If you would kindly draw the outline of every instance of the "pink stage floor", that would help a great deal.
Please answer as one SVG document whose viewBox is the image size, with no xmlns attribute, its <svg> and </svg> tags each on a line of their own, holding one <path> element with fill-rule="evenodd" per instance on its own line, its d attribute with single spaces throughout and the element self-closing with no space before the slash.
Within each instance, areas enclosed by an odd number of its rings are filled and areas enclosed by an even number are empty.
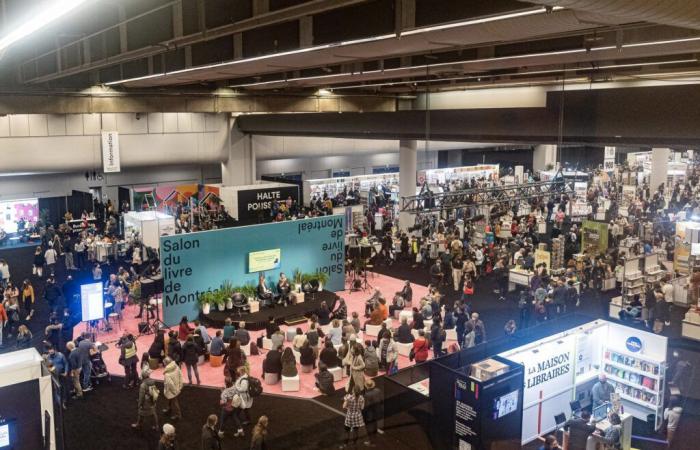
<svg viewBox="0 0 700 450">
<path fill-rule="evenodd" d="M 125 330 L 137 337 L 139 319 L 133 318 L 138 312 L 138 306 L 130 306 L 124 309 L 121 329 L 115 326 L 112 332 L 100 332 L 97 337 L 98 341 L 107 344 L 109 348 L 103 352 L 103 358 L 110 372 L 116 375 L 124 375 L 123 367 L 118 362 L 120 351 L 115 344 Z M 296 397 L 309 398 L 318 396 L 319 392 L 314 389 L 315 378 L 313 373 L 302 373 L 298 365 L 300 380 L 300 390 L 296 392 L 282 392 L 281 383 L 270 385 L 263 384 L 264 391 L 268 393 Z M 224 383 L 223 367 L 212 367 L 206 362 L 197 366 L 202 384 L 215 387 L 222 387 Z M 358 312 L 364 324 L 364 308 L 365 300 L 371 296 L 372 292 L 351 292 L 346 291 L 337 293 L 344 298 L 348 307 L 348 317 L 354 310 Z M 403 285 L 403 280 L 393 278 L 377 274 L 374 278 L 370 278 L 371 284 L 382 292 L 387 299 L 391 299 L 396 291 L 400 291 Z M 262 379 L 262 362 L 265 357 L 266 350 L 261 349 L 261 355 L 247 357 L 250 363 L 251 375 Z M 154 335 L 144 335 L 137 338 L 137 346 L 139 356 L 148 350 L 154 338 Z M 427 287 L 413 284 L 413 294 L 414 302 L 427 294 Z M 407 357 L 399 356 L 399 367 L 403 368 L 412 364 Z M 151 377 L 162 381 L 162 368 L 158 368 Z M 255 341 L 265 330 L 251 332 L 251 341 Z M 82 324 L 74 328 L 74 336 L 85 330 L 86 325 Z M 342 388 L 348 379 L 344 379 L 335 383 L 336 388 Z M 182 371 L 185 382 L 187 382 L 186 370 L 183 364 Z M 216 329 L 209 328 L 209 336 L 214 336 Z M 394 319 L 393 327 L 398 327 L 399 323 Z M 287 326 L 281 325 L 282 331 L 286 331 Z M 302 330 L 307 327 L 301 326 Z"/>
</svg>

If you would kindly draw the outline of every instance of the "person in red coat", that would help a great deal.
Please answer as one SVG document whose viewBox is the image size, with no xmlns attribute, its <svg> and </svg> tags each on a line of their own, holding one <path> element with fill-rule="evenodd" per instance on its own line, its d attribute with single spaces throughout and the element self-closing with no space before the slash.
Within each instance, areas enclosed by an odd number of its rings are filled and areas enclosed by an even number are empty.
<svg viewBox="0 0 700 450">
<path fill-rule="evenodd" d="M 178 337 L 179 340 L 183 342 L 187 340 L 188 336 L 195 330 L 189 326 L 187 317 L 183 316 L 179 324 Z"/>
<path fill-rule="evenodd" d="M 413 343 L 413 347 L 412 347 L 414 359 L 416 363 L 420 363 L 426 361 L 429 356 L 429 350 L 430 346 L 425 336 L 425 332 L 421 329 L 418 337 Z"/>
</svg>

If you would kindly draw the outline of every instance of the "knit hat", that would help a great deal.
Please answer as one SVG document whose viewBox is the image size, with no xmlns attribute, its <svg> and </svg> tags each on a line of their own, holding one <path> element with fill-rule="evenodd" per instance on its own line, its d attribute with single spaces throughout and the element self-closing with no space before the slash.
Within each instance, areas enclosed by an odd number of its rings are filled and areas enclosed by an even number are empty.
<svg viewBox="0 0 700 450">
<path fill-rule="evenodd" d="M 175 434 L 175 427 L 172 425 L 168 423 L 167 423 L 162 426 L 163 434 L 167 435 L 171 435 Z"/>
</svg>

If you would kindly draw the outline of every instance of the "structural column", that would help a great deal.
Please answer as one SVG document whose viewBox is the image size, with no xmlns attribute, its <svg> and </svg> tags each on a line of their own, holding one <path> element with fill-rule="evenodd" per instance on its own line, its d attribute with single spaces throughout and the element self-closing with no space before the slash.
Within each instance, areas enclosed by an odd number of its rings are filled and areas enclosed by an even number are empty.
<svg viewBox="0 0 700 450">
<path fill-rule="evenodd" d="M 533 153 L 533 171 L 537 172 L 545 170 L 549 164 L 555 169 L 557 165 L 556 157 L 557 158 L 557 145 L 535 145 Z"/>
<path fill-rule="evenodd" d="M 670 148 L 652 148 L 651 163 L 651 170 L 649 186 L 651 195 L 653 195 L 657 190 L 660 184 L 667 182 L 668 170 L 668 163 L 670 152 Z"/>
<path fill-rule="evenodd" d="M 399 177 L 400 175 L 399 186 L 400 190 L 399 195 L 401 197 L 416 196 L 417 146 L 417 141 L 413 140 L 400 140 L 399 143 Z M 405 231 L 410 227 L 414 225 L 415 221 L 413 214 L 401 212 L 399 215 L 399 226 L 400 230 Z"/>
<path fill-rule="evenodd" d="M 235 125 L 235 119 L 229 117 L 229 130 L 228 155 L 226 159 L 222 164 L 222 182 L 224 186 L 248 185 L 253 183 L 256 177 L 255 172 L 256 165 L 255 154 L 252 144 L 252 139 L 251 135 L 241 133 Z"/>
</svg>

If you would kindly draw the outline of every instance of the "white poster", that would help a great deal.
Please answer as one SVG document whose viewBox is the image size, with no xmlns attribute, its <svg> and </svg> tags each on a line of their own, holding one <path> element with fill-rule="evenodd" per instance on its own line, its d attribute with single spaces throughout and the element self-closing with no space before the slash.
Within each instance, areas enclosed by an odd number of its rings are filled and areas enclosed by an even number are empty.
<svg viewBox="0 0 700 450">
<path fill-rule="evenodd" d="M 120 163 L 119 140 L 118 132 L 114 131 L 102 131 L 101 135 L 102 137 L 102 145 L 103 171 L 106 173 L 120 172 Z"/>
</svg>

